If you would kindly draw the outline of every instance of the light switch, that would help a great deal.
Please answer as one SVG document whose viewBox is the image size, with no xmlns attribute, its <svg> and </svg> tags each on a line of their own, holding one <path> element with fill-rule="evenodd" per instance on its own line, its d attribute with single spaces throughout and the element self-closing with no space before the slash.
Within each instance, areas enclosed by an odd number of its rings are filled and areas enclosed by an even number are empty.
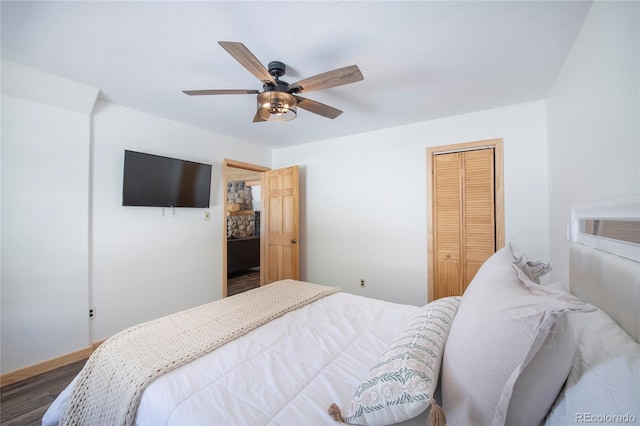
<svg viewBox="0 0 640 426">
<path fill-rule="evenodd" d="M 210 221 L 210 213 L 211 212 L 207 211 L 205 213 L 205 221 Z"/>
</svg>

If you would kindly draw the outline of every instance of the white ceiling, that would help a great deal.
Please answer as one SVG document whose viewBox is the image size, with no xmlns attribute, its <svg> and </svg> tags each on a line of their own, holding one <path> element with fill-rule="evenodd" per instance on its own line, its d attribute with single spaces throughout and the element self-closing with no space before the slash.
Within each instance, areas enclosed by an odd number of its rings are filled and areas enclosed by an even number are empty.
<svg viewBox="0 0 640 426">
<path fill-rule="evenodd" d="M 105 1 L 59 2 L 1 1 L 1 53 L 4 58 L 101 89 L 102 99 L 138 110 L 213 131 L 236 139 L 261 143 L 274 148 L 315 141 L 545 98 L 576 36 L 592 2 L 583 1 L 290 1 L 209 1 L 191 2 L 169 1 Z M 309 93 L 303 96 L 345 111 L 333 121 L 300 109 L 295 120 L 285 123 L 251 123 L 256 110 L 256 95 L 186 96 L 181 90 L 202 89 L 262 89 L 261 83 L 217 44 L 218 40 L 243 42 L 265 66 L 274 59 L 286 63 L 289 71 L 282 79 L 290 83 L 330 70 L 354 64 L 361 69 L 365 81 Z"/>
</svg>

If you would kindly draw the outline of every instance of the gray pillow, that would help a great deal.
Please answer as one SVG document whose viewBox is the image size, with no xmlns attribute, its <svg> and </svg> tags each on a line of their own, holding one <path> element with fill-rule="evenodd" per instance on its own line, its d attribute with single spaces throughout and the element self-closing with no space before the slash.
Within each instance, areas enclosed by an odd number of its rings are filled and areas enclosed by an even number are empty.
<svg viewBox="0 0 640 426">
<path fill-rule="evenodd" d="M 448 338 L 442 365 L 441 384 L 443 407 L 450 425 L 480 424 L 484 425 L 527 424 L 536 425 L 542 422 L 559 392 L 568 374 L 576 347 L 572 333 L 566 325 L 565 312 L 573 310 L 589 310 L 588 306 L 573 296 L 537 285 L 526 279 L 526 283 L 519 278 L 517 270 L 512 264 L 513 254 L 510 247 L 505 247 L 494 254 L 480 269 L 463 295 Z"/>
<path fill-rule="evenodd" d="M 513 264 L 517 266 L 530 280 L 537 284 L 540 284 L 540 278 L 552 270 L 553 266 L 550 261 L 545 262 L 540 260 L 534 261 L 529 261 L 526 254 L 519 248 L 514 239 L 510 243 L 514 260 Z"/>
</svg>

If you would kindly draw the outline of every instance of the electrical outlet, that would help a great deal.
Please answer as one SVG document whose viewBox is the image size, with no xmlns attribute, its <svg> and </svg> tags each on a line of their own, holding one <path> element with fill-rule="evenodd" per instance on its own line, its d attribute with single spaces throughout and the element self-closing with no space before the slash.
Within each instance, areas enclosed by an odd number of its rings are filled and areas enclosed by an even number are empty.
<svg viewBox="0 0 640 426">
<path fill-rule="evenodd" d="M 95 307 L 93 307 L 89 309 L 89 318 L 92 319 L 95 317 Z"/>
<path fill-rule="evenodd" d="M 360 286 L 364 288 L 365 286 L 365 281 L 364 279 L 360 279 Z"/>
</svg>

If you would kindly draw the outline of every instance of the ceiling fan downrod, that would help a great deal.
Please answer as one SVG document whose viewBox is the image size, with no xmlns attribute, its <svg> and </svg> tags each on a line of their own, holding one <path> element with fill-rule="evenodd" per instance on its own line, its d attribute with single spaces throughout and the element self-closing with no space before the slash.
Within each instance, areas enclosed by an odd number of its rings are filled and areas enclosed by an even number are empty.
<svg viewBox="0 0 640 426">
<path fill-rule="evenodd" d="M 279 79 L 286 74 L 286 66 L 283 62 L 277 61 L 271 61 L 268 65 L 268 70 L 269 74 L 274 78 L 275 83 L 270 81 L 264 82 L 263 87 L 264 92 L 274 91 L 278 92 L 291 93 L 295 93 L 297 90 L 289 90 L 289 83 L 288 83 Z"/>
</svg>

